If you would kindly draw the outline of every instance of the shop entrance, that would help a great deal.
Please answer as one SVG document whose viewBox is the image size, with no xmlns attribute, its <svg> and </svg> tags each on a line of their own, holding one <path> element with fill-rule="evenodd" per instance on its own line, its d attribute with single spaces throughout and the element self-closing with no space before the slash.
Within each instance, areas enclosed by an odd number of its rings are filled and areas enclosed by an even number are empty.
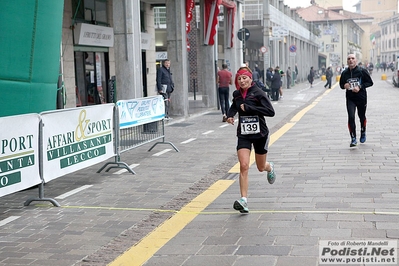
<svg viewBox="0 0 399 266">
<path fill-rule="evenodd" d="M 109 67 L 108 52 L 89 52 L 75 51 L 75 62 L 76 106 L 86 106 L 98 104 L 103 104 L 109 102 L 108 97 L 108 84 L 107 80 L 109 79 Z"/>
</svg>

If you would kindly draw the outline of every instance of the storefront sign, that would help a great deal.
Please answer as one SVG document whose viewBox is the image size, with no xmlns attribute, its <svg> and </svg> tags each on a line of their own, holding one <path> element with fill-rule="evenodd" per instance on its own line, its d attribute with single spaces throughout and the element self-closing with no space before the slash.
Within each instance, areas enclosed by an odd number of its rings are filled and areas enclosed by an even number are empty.
<svg viewBox="0 0 399 266">
<path fill-rule="evenodd" d="M 87 45 L 94 46 L 109 47 L 113 47 L 114 43 L 114 35 L 113 28 L 95 25 L 80 23 L 78 23 L 75 28 L 74 31 L 75 45 Z"/>
<path fill-rule="evenodd" d="M 167 52 L 156 52 L 156 60 L 158 61 L 162 61 L 168 58 Z"/>
<path fill-rule="evenodd" d="M 46 182 L 72 172 L 76 171 L 103 161 L 115 155 L 114 146 L 113 116 L 114 104 L 104 104 L 87 107 L 72 109 L 70 111 L 62 110 L 42 113 L 43 129 L 43 177 Z"/>
<path fill-rule="evenodd" d="M 144 50 L 149 50 L 151 47 L 151 37 L 153 36 L 147 33 L 141 32 L 141 49 Z"/>
<path fill-rule="evenodd" d="M 11 116 L 0 118 L 1 129 L 0 130 L 0 197 L 9 194 L 40 184 L 42 182 L 39 173 L 39 127 L 40 117 L 36 114 L 25 115 Z"/>
<path fill-rule="evenodd" d="M 129 100 L 121 100 L 117 102 L 118 109 L 119 115 L 120 127 L 121 129 L 139 125 L 160 120 L 164 118 L 165 113 L 163 96 L 155 96 L 135 99 Z"/>
</svg>

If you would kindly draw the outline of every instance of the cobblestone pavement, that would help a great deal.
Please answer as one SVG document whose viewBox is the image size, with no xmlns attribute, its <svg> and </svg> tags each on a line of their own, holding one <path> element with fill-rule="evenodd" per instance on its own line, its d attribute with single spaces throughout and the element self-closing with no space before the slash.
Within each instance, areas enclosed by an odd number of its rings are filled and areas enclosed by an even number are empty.
<svg viewBox="0 0 399 266">
<path fill-rule="evenodd" d="M 35 202 L 28 206 L 22 206 L 25 200 L 38 194 L 38 189 L 30 189 L 2 197 L 0 211 L 0 265 L 66 265 L 106 265 L 173 216 L 184 206 L 220 179 L 236 181 L 180 232 L 152 255 L 145 265 L 318 265 L 318 240 L 398 239 L 399 234 L 398 213 L 398 147 L 399 141 L 397 120 L 399 91 L 374 73 L 375 85 L 369 89 L 367 142 L 350 149 L 344 93 L 337 87 L 326 91 L 321 80 L 310 89 L 307 84 L 299 84 L 289 90 L 284 90 L 284 99 L 274 103 L 276 117 L 267 119 L 271 132 L 276 137 L 270 148 L 268 159 L 274 161 L 278 176 L 275 184 L 269 185 L 264 174 L 258 173 L 255 166 L 250 168 L 249 215 L 241 215 L 232 209 L 232 204 L 239 195 L 237 175 L 227 173 L 237 162 L 235 151 L 235 126 L 222 124 L 220 111 L 195 108 L 199 112 L 185 119 L 176 117 L 168 122 L 165 128 L 166 140 L 175 144 L 181 152 L 176 152 L 169 146 L 158 145 L 149 153 L 150 143 L 122 154 L 121 160 L 129 164 L 136 164 L 135 175 L 115 169 L 108 172 L 95 173 L 104 164 L 99 164 L 54 180 L 45 185 L 45 196 L 57 200 L 62 207 L 54 207 L 49 203 Z M 82 191 L 64 198 L 59 195 L 84 187 Z"/>
</svg>

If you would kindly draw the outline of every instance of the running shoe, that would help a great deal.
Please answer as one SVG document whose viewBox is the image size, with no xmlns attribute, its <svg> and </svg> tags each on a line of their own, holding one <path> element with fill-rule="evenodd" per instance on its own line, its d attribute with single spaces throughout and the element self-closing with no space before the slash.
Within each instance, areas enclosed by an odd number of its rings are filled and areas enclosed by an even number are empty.
<svg viewBox="0 0 399 266">
<path fill-rule="evenodd" d="M 234 209 L 239 211 L 241 213 L 248 213 L 249 211 L 248 206 L 246 201 L 242 199 L 241 199 L 234 201 L 233 207 Z"/>
<path fill-rule="evenodd" d="M 357 146 L 357 142 L 356 138 L 352 138 L 350 145 L 350 147 L 354 147 Z"/>
<path fill-rule="evenodd" d="M 363 143 L 366 141 L 366 134 L 364 131 L 362 134 L 361 132 L 360 142 Z"/>
<path fill-rule="evenodd" d="M 276 174 L 274 170 L 274 163 L 272 162 L 270 162 L 271 170 L 272 171 L 268 172 L 267 177 L 269 184 L 273 184 L 274 183 L 276 178 Z"/>
</svg>

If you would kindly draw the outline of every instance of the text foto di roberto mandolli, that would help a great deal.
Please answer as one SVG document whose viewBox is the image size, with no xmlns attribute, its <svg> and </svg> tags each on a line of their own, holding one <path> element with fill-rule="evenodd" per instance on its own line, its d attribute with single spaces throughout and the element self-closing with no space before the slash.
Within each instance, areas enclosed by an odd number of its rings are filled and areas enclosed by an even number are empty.
<svg viewBox="0 0 399 266">
<path fill-rule="evenodd" d="M 393 265 L 397 265 L 397 240 L 319 240 L 319 264 L 351 264 L 368 263 L 384 265 L 390 264 Z"/>
</svg>

